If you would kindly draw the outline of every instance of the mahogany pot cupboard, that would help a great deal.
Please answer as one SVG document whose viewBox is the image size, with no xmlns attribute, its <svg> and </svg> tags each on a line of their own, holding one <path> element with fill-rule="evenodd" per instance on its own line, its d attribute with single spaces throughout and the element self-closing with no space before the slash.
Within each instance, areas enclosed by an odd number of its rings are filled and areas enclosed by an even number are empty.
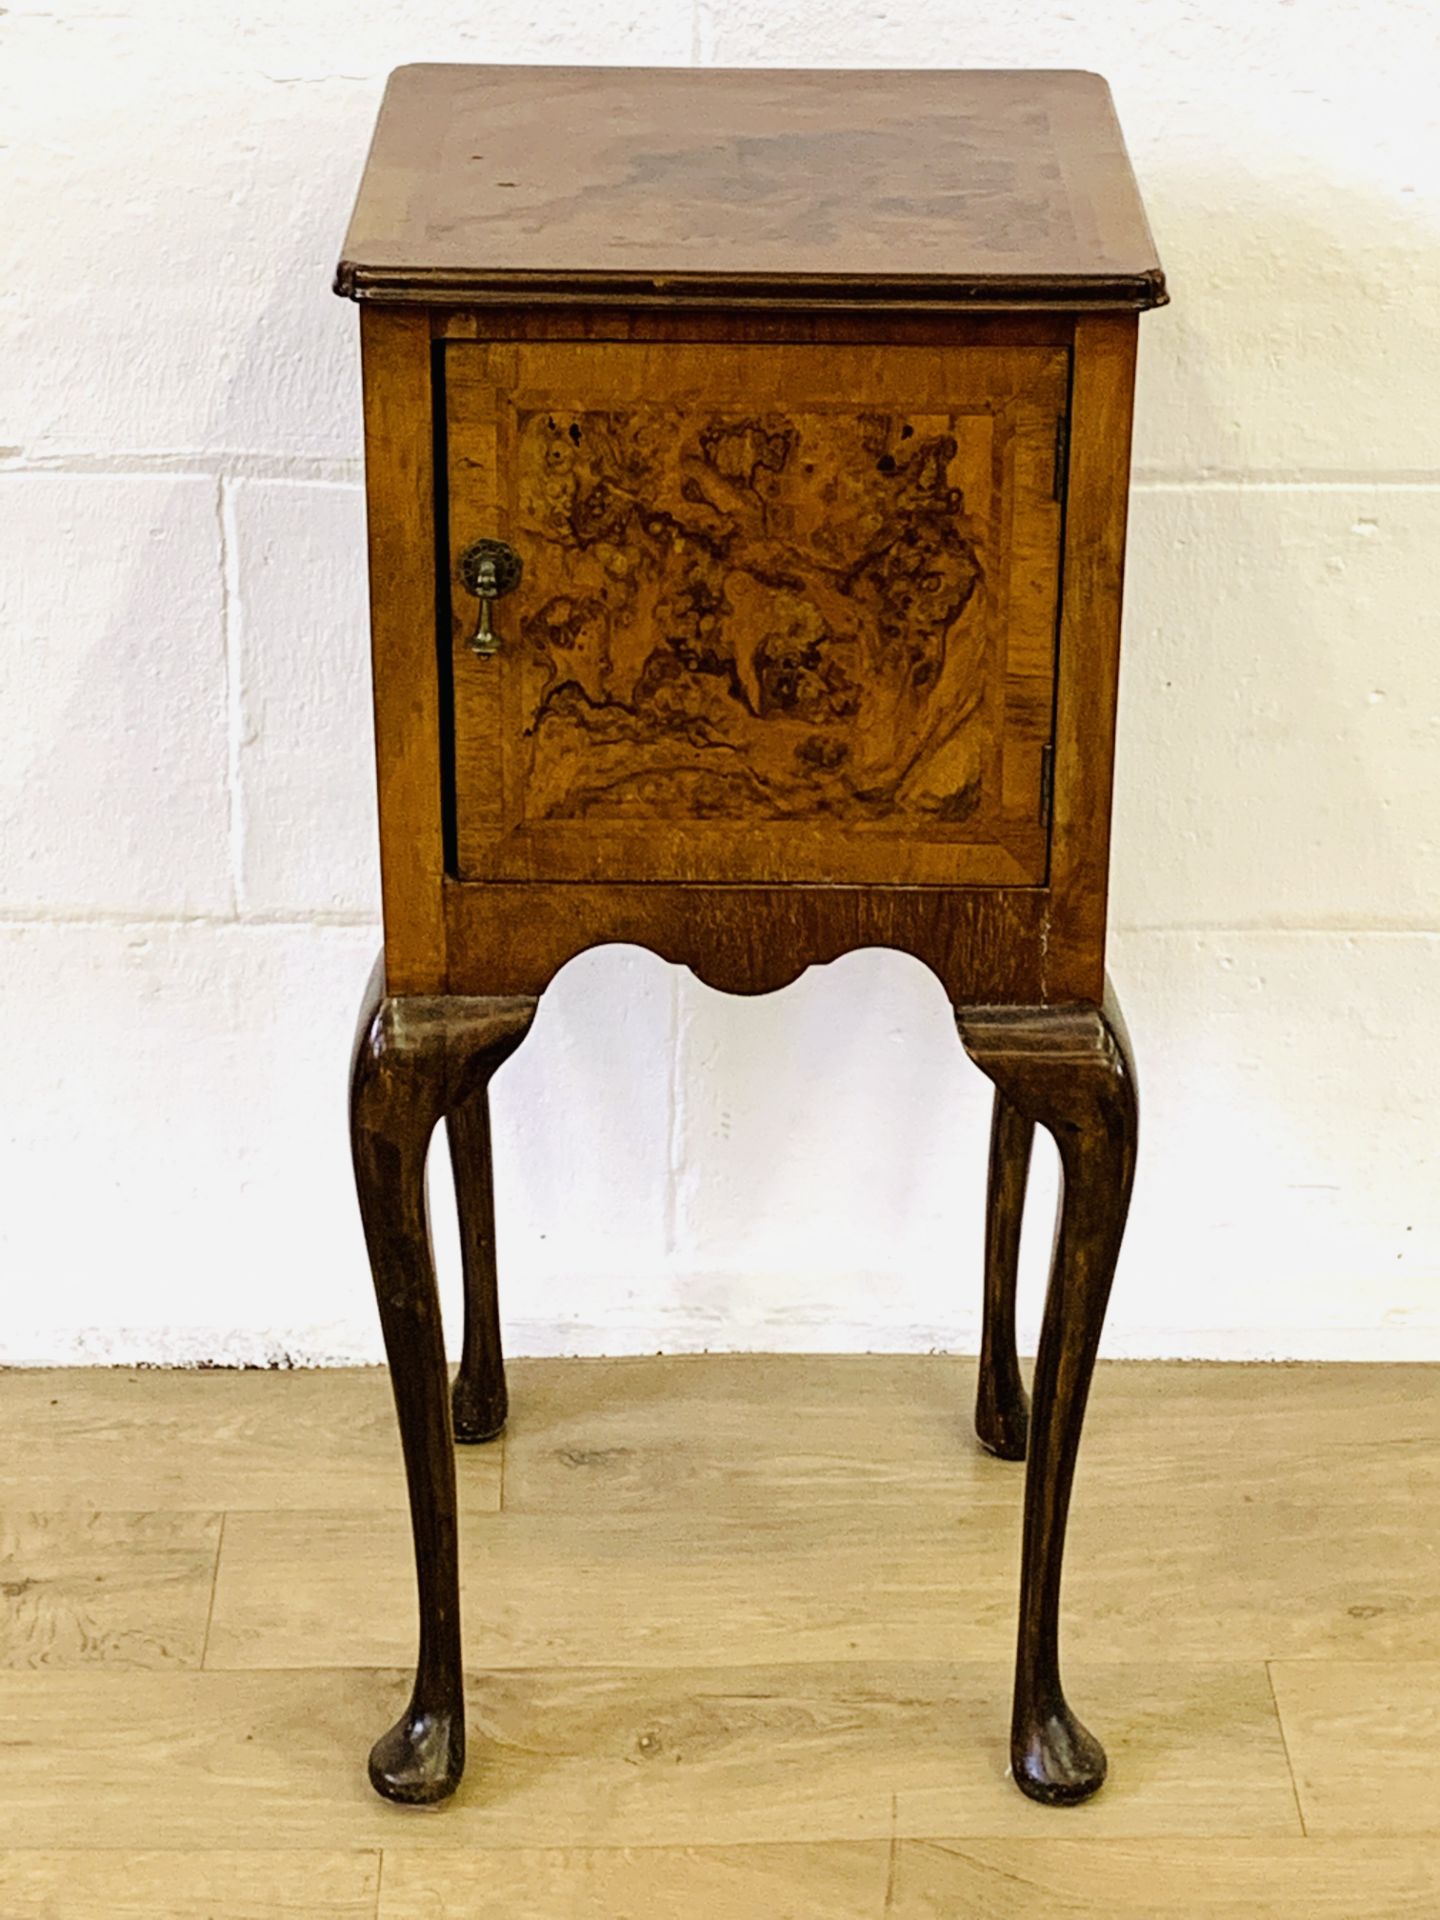
<svg viewBox="0 0 1440 1920">
<path fill-rule="evenodd" d="M 1005 1459 L 1028 1457 L 1011 1751 L 1015 1783 L 1037 1801 L 1076 1803 L 1101 1786 L 1105 1753 L 1066 1703 L 1056 1652 L 1061 1562 L 1076 1450 L 1136 1160 L 1136 1085 L 1125 1029 L 1104 973 L 1112 760 L 1137 318 L 1166 292 L 1104 80 L 1082 72 L 600 70 L 431 65 L 391 77 L 336 281 L 359 304 L 385 944 L 359 1022 L 350 1094 L 355 1169 L 408 1472 L 422 1624 L 412 1700 L 370 1755 L 372 1783 L 393 1801 L 432 1803 L 455 1790 L 466 1758 L 452 1442 L 493 1438 L 507 1414 L 497 1309 L 487 1082 L 526 1033 L 554 971 L 596 942 L 637 942 L 728 992 L 765 993 L 857 946 L 901 948 L 932 968 L 952 1002 L 961 1043 L 995 1085 L 977 1427 L 981 1443 Z M 1014 1299 L 1020 1219 L 1035 1125 L 1057 1140 L 1064 1187 L 1030 1405 L 1015 1360 Z M 449 1130 L 462 1223 L 467 1317 L 458 1379 L 449 1385 L 423 1191 L 428 1140 L 441 1119 Z"/>
</svg>

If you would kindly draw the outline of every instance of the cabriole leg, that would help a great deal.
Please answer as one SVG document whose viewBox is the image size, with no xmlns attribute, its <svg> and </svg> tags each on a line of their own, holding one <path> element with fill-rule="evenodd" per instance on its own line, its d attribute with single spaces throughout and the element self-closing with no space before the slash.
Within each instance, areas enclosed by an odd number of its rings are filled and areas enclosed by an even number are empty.
<svg viewBox="0 0 1440 1920">
<path fill-rule="evenodd" d="M 986 1450 L 1005 1460 L 1023 1460 L 1026 1450 L 1029 1409 L 1018 1361 L 1016 1341 L 1016 1295 L 1021 1229 L 1035 1123 L 1020 1113 L 997 1087 L 993 1103 L 988 1172 L 982 1335 L 975 1419 L 976 1434 Z"/>
<path fill-rule="evenodd" d="M 488 1088 L 483 1088 L 446 1118 L 459 1220 L 464 1282 L 464 1336 L 461 1360 L 452 1395 L 454 1436 L 461 1443 L 482 1443 L 498 1437 L 507 1421 L 508 1405 L 499 1314 L 494 1209 L 492 1152 Z"/>
<path fill-rule="evenodd" d="M 1034 1376 L 1025 1500 L 1018 1649 L 1010 1753 L 1016 1782 L 1029 1797 L 1051 1804 L 1072 1804 L 1090 1797 L 1104 1781 L 1107 1760 L 1099 1742 L 1075 1717 L 1064 1696 L 1058 1662 L 1058 1615 L 1063 1551 L 1076 1456 L 1103 1319 L 1125 1224 L 1135 1167 L 1137 1106 L 1133 1061 L 1119 1006 L 1108 988 L 1104 1005 L 1047 1009 L 974 1009 L 959 1013 L 964 1047 L 1023 1119 L 1046 1127 L 1056 1140 L 1062 1166 L 1062 1187 L 1051 1273 Z"/>
<path fill-rule="evenodd" d="M 351 1139 L 358 1196 L 389 1363 L 407 1476 L 419 1593 L 420 1640 L 412 1699 L 400 1720 L 374 1745 L 369 1776 L 377 1791 L 391 1800 L 421 1805 L 444 1798 L 459 1784 L 465 1756 L 455 1482 L 447 1372 L 425 1192 L 425 1162 L 435 1124 L 483 1091 L 494 1071 L 522 1040 L 535 1013 L 534 999 L 385 997 L 381 964 L 377 964 L 361 1011 L 351 1073 Z"/>
</svg>

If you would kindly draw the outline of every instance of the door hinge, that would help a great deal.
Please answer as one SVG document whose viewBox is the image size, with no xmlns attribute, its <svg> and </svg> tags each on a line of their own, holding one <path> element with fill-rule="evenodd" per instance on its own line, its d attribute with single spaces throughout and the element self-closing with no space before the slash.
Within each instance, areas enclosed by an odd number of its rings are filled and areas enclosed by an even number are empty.
<svg viewBox="0 0 1440 1920">
<path fill-rule="evenodd" d="M 1069 432 L 1068 412 L 1057 416 L 1055 432 L 1052 484 L 1052 498 L 1059 502 L 1064 498 L 1068 464 Z"/>
<path fill-rule="evenodd" d="M 1054 753 L 1053 743 L 1046 745 L 1042 750 L 1040 774 L 1040 787 L 1039 816 L 1042 824 L 1050 825 L 1053 799 Z"/>
</svg>

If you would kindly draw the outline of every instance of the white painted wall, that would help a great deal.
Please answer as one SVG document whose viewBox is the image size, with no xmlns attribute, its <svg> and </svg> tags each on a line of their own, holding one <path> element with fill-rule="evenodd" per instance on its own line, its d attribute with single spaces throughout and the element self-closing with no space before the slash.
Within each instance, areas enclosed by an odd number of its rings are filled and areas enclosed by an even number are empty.
<svg viewBox="0 0 1440 1920">
<path fill-rule="evenodd" d="M 1433 0 L 986 0 L 536 1 L 14 0 L 0 20 L 3 91 L 0 454 L 0 938 L 4 987 L 1 1359 L 355 1359 L 379 1354 L 345 1158 L 342 1081 L 352 1016 L 376 942 L 353 312 L 327 286 L 384 73 L 414 59 L 1092 66 L 1112 79 L 1176 302 L 1145 322 L 1118 794 L 1113 971 L 1129 1008 L 1146 1090 L 1142 1171 L 1107 1342 L 1111 1353 L 1440 1356 L 1440 468 L 1440 140 L 1434 116 L 1440 40 Z M 904 957 L 857 954 L 768 1001 L 728 1001 L 629 949 L 579 959 L 548 994 L 532 1040 L 495 1083 L 505 1307 L 516 1351 L 974 1344 L 987 1089 L 963 1063 L 937 985 Z M 1026 1293 L 1032 1325 L 1054 1186 L 1049 1152 L 1038 1169 Z M 436 1209 L 452 1292 L 454 1223 Z"/>
</svg>

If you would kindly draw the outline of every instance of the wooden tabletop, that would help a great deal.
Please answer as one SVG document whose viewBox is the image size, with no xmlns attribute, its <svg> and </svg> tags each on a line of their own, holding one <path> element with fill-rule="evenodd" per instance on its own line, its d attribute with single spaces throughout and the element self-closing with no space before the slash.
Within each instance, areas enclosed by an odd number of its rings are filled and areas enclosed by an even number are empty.
<svg viewBox="0 0 1440 1920">
<path fill-rule="evenodd" d="M 389 81 L 336 280 L 337 292 L 374 301 L 859 302 L 994 307 L 1144 308 L 1165 302 L 1164 280 L 1104 79 L 1079 71 L 795 71 L 414 65 L 397 70 Z"/>
</svg>

